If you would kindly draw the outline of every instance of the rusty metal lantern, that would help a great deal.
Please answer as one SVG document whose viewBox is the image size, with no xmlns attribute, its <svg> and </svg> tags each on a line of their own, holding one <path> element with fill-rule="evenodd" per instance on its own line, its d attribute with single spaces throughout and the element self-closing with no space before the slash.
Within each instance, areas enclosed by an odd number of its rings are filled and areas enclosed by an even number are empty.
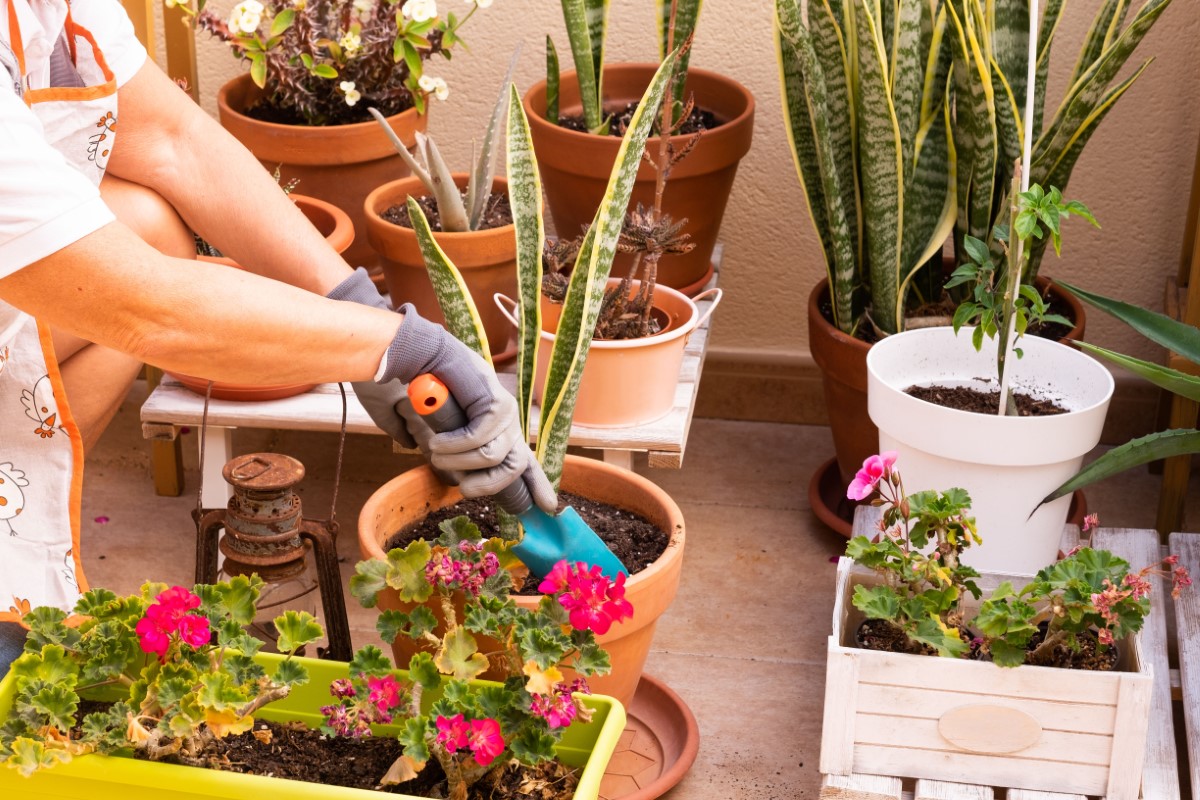
<svg viewBox="0 0 1200 800">
<path fill-rule="evenodd" d="M 275 603 L 279 608 L 295 608 L 301 597 L 319 589 L 329 646 L 321 656 L 347 662 L 353 655 L 336 548 L 338 526 L 334 520 L 304 519 L 300 499 L 292 490 L 304 477 L 304 465 L 290 456 L 274 453 L 254 453 L 231 459 L 221 472 L 234 491 L 227 508 L 197 513 L 196 582 L 211 583 L 218 581 L 218 549 L 226 558 L 221 570 L 230 575 L 257 574 L 269 584 L 286 584 L 295 590 Z M 314 554 L 316 573 L 315 583 L 308 576 L 307 552 Z"/>
</svg>

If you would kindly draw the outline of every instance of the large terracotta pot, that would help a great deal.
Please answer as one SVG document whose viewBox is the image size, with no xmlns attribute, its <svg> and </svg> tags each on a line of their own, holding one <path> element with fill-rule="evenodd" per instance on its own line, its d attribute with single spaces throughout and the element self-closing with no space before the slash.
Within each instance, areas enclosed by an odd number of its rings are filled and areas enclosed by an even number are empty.
<svg viewBox="0 0 1200 800">
<path fill-rule="evenodd" d="M 413 230 L 384 220 L 380 214 L 392 206 L 405 203 L 409 195 L 418 198 L 428 194 L 419 178 L 409 177 L 387 183 L 374 189 L 365 199 L 363 211 L 369 244 L 378 255 L 392 304 L 413 303 L 424 318 L 443 323 L 444 319 Z M 510 224 L 499 228 L 459 233 L 433 232 L 434 240 L 459 270 L 473 298 L 485 330 L 493 357 L 505 354 L 513 328 L 491 300 L 495 293 L 516 294 L 517 288 L 515 227 Z M 457 173 L 452 176 L 460 189 L 465 190 L 468 180 L 467 173 Z M 507 180 L 497 177 L 494 186 L 494 192 L 507 193 Z"/>
<path fill-rule="evenodd" d="M 337 206 L 319 199 L 293 192 L 289 197 L 321 233 L 337 252 L 344 253 L 354 240 L 354 229 L 349 216 Z M 313 388 L 314 384 L 248 385 L 214 382 L 211 393 L 213 399 L 241 401 L 262 401 L 285 398 L 304 393 Z M 203 395 L 207 392 L 208 380 L 179 373 L 168 373 L 189 389 Z M 237 268 L 241 268 L 237 262 L 227 257 L 198 256 L 199 261 L 218 263 Z"/>
<path fill-rule="evenodd" d="M 686 346 L 692 334 L 715 310 L 722 297 L 722 289 L 711 289 L 696 296 L 696 301 L 712 296 L 712 303 L 702 313 L 694 301 L 681 292 L 664 286 L 655 286 L 651 312 L 660 322 L 661 330 L 652 336 L 634 339 L 592 341 L 580 381 L 572 419 L 575 425 L 603 428 L 625 428 L 654 422 L 670 413 L 675 406 L 675 395 Z M 563 305 L 550 302 L 542 296 L 542 324 L 534 384 L 534 398 L 540 403 Z M 514 326 L 518 324 L 515 300 L 497 295 L 496 300 Z M 620 279 L 609 278 L 609 290 L 620 284 Z M 640 282 L 634 281 L 631 286 L 631 295 L 638 291 Z"/>
<path fill-rule="evenodd" d="M 695 96 L 697 106 L 713 113 L 725 123 L 703 134 L 693 150 L 672 170 L 664 198 L 664 209 L 674 220 L 688 218 L 685 229 L 697 246 L 688 254 L 663 257 L 658 268 L 657 281 L 692 296 L 706 284 L 712 271 L 711 258 L 740 159 L 748 152 L 751 144 L 755 103 L 753 95 L 739 83 L 719 73 L 692 68 L 684 91 Z M 617 137 L 594 135 L 565 129 L 546 119 L 546 84 L 544 80 L 534 85 L 523 98 L 537 158 L 556 232 L 561 236 L 574 236 L 591 223 L 603 195 L 622 140 Z M 658 66 L 654 64 L 619 64 L 605 67 L 603 81 L 606 108 L 621 108 L 640 99 Z M 653 205 L 656 174 L 651 164 L 641 163 L 629 207 Z M 560 107 L 562 115 L 583 113 L 574 71 L 561 74 Z M 633 256 L 619 253 L 613 267 L 614 274 L 626 274 Z M 658 136 L 647 141 L 647 152 L 653 156 L 658 152 Z M 671 143 L 679 150 L 686 144 L 690 136 L 674 136 Z"/>
<path fill-rule="evenodd" d="M 368 243 L 362 208 L 367 194 L 381 184 L 396 177 L 408 175 L 409 171 L 376 121 L 334 126 L 286 125 L 257 121 L 242 112 L 261 98 L 262 93 L 246 73 L 223 85 L 216 96 L 220 122 L 270 170 L 280 167 L 281 181 L 299 179 L 298 190 L 336 205 L 349 215 L 354 224 L 355 242 L 343 255 L 352 266 L 374 266 L 374 254 Z M 409 147 L 413 146 L 416 132 L 425 130 L 428 116 L 411 109 L 388 118 L 389 124 Z"/>
<path fill-rule="evenodd" d="M 872 345 L 838 330 L 821 310 L 830 306 L 828 279 L 822 279 L 811 291 L 808 302 L 808 326 L 810 350 L 821 373 L 826 407 L 836 455 L 836 477 L 823 465 L 811 478 L 808 492 L 810 503 L 818 517 L 835 530 L 849 536 L 853 504 L 845 499 L 844 490 L 867 457 L 879 451 L 879 430 L 869 417 L 867 406 L 867 355 Z M 1070 307 L 1066 316 L 1076 324 L 1060 341 L 1066 345 L 1083 338 L 1086 322 L 1085 308 L 1073 295 L 1060 289 L 1049 279 L 1038 277 L 1035 282 L 1038 289 Z M 1083 498 L 1079 493 L 1072 509 L 1086 509 Z"/>
<path fill-rule="evenodd" d="M 634 607 L 633 618 L 614 625 L 598 642 L 610 655 L 613 669 L 608 676 L 588 679 L 594 692 L 615 697 L 628 707 L 638 684 L 658 619 L 674 600 L 679 581 L 685 540 L 684 517 L 676 504 L 662 489 L 639 475 L 595 460 L 567 455 L 561 485 L 561 489 L 637 513 L 672 535 L 667 548 L 660 558 L 626 582 L 626 597 Z M 397 532 L 433 512 L 459 501 L 463 497 L 456 487 L 444 486 L 427 466 L 405 472 L 384 485 L 370 497 L 359 515 L 359 549 L 364 558 L 384 559 L 383 545 Z M 411 640 L 401 636 L 392 650 L 398 666 L 405 667 L 419 646 Z M 406 610 L 392 590 L 386 590 L 379 596 L 379 607 Z M 516 603 L 533 609 L 539 601 L 538 597 L 513 596 Z M 495 679 L 504 677 L 493 670 L 482 676 Z"/>
</svg>

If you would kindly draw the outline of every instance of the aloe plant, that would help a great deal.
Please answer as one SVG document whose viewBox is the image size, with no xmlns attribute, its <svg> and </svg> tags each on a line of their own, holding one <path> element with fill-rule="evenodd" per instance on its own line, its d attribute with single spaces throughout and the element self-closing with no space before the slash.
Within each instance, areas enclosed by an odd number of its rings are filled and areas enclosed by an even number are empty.
<svg viewBox="0 0 1200 800">
<path fill-rule="evenodd" d="M 1132 440 L 1105 453 L 1047 496 L 1042 503 L 1050 502 L 1095 482 L 1113 476 L 1133 467 L 1168 457 L 1200 453 L 1200 429 L 1170 429 Z M 1150 340 L 1186 358 L 1194 364 L 1200 364 L 1200 330 L 1161 314 L 1081 289 L 1059 281 L 1060 285 L 1087 303 L 1125 323 Z M 1083 350 L 1124 368 L 1173 393 L 1200 403 L 1200 378 L 1156 364 L 1121 354 L 1084 342 L 1076 342 Z"/>
<path fill-rule="evenodd" d="M 784 119 L 796 167 L 825 256 L 836 327 L 853 334 L 867 313 L 878 329 L 889 334 L 901 329 L 908 295 L 918 270 L 937 256 L 953 227 L 957 204 L 948 79 L 951 51 L 947 36 L 947 7 L 920 0 L 810 0 L 805 16 L 797 0 L 775 0 L 775 31 L 784 104 Z"/>
<path fill-rule="evenodd" d="M 949 35 L 954 43 L 954 148 L 957 153 L 957 220 L 954 239 L 957 263 L 965 263 L 964 237 L 969 235 L 989 242 L 991 229 L 1007 214 L 1007 193 L 1015 163 L 1020 159 L 1024 134 L 1023 113 L 1026 95 L 1029 18 L 1029 0 L 950 0 L 944 4 L 951 21 Z M 1065 0 L 1047 0 L 1039 26 L 1034 102 L 1031 182 L 1064 190 L 1082 150 L 1109 111 L 1154 59 L 1148 59 L 1127 77 L 1112 86 L 1120 70 L 1172 0 L 1147 0 L 1125 25 L 1131 0 L 1101 0 L 1068 82 L 1067 91 L 1048 123 L 1044 123 L 1045 88 L 1050 67 L 1051 47 L 1064 14 Z M 1036 278 L 1047 241 L 1035 241 L 1025 280 Z"/>
<path fill-rule="evenodd" d="M 543 389 L 536 455 L 548 477 L 556 486 L 561 476 L 579 383 L 588 354 L 634 182 L 648 138 L 671 79 L 679 54 L 677 50 L 663 60 L 641 99 L 625 133 L 603 199 L 581 245 L 569 283 Z M 507 168 L 510 201 L 516 230 L 520 328 L 517 361 L 517 397 L 521 412 L 523 434 L 528 438 L 532 421 L 533 382 L 541 329 L 539 296 L 542 279 L 542 252 L 545 239 L 541 186 L 528 122 L 515 84 L 508 89 Z M 422 235 L 418 225 L 418 239 L 449 329 L 482 354 L 487 353 L 487 342 L 475 306 L 457 270 L 429 235 Z M 410 201 L 410 214 L 423 221 L 420 207 Z"/>
<path fill-rule="evenodd" d="M 465 199 L 454 181 L 450 170 L 432 138 L 420 132 L 416 132 L 416 153 L 411 153 L 378 110 L 372 107 L 367 109 L 379 124 L 412 174 L 419 178 L 436 203 L 444 232 L 463 232 L 479 230 L 488 201 L 492 193 L 497 152 L 496 148 L 497 132 L 506 104 L 507 92 L 519 53 L 519 47 L 511 59 L 482 140 L 479 156 L 470 174 Z M 409 214 L 412 218 L 412 202 L 410 197 Z"/>
<path fill-rule="evenodd" d="M 578 82 L 585 125 L 590 133 L 604 134 L 609 132 L 609 120 L 603 111 L 603 54 L 610 0 L 560 0 Z M 660 61 L 678 45 L 688 41 L 692 35 L 700 12 L 701 0 L 656 0 L 656 16 L 660 45 Z M 547 36 L 547 119 L 557 124 L 559 103 L 559 64 L 557 52 L 551 39 Z M 677 121 L 685 106 L 683 89 L 687 78 L 687 69 L 690 53 L 686 50 L 678 56 L 673 84 L 673 119 Z"/>
</svg>

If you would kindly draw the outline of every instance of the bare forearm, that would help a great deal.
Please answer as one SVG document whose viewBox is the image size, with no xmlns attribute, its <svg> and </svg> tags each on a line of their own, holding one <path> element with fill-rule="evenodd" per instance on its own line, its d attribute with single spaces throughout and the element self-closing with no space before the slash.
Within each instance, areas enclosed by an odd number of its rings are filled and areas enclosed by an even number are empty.
<svg viewBox="0 0 1200 800">
<path fill-rule="evenodd" d="M 130 354 L 165 369 L 224 381 L 263 384 L 370 380 L 402 318 L 395 313 L 329 300 L 313 293 L 227 267 L 170 258 L 160 254 L 119 223 L 112 223 L 67 247 L 0 280 L 0 298 L 55 327 Z"/>
</svg>

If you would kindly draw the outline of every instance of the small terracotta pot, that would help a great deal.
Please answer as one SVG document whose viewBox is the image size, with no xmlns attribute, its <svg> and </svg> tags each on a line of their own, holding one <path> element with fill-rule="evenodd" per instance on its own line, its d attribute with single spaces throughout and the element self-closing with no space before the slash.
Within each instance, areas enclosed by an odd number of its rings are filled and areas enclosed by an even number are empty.
<svg viewBox="0 0 1200 800">
<path fill-rule="evenodd" d="M 389 294 L 394 306 L 410 301 L 423 317 L 443 324 L 444 319 L 413 230 L 384 220 L 380 215 L 393 205 L 403 205 L 408 197 L 421 198 L 429 193 L 418 178 L 410 177 L 387 183 L 371 191 L 364 203 L 363 210 L 369 244 L 378 255 Z M 473 298 L 485 330 L 493 357 L 505 354 L 513 328 L 490 299 L 498 292 L 513 294 L 517 289 L 515 228 L 510 224 L 499 228 L 459 233 L 433 232 L 435 241 L 461 273 Z M 497 176 L 493 188 L 494 192 L 507 193 L 507 180 Z M 460 189 L 465 190 L 468 180 L 467 173 L 457 173 L 452 176 Z"/>
<path fill-rule="evenodd" d="M 594 693 L 613 696 L 628 708 L 638 684 L 658 619 L 672 603 L 678 588 L 685 540 L 683 514 L 668 494 L 648 480 L 636 474 L 595 460 L 567 455 L 560 489 L 637 513 L 670 534 L 670 542 L 660 558 L 626 582 L 626 597 L 635 609 L 632 618 L 616 624 L 597 641 L 610 654 L 612 669 L 609 675 L 587 679 Z M 365 559 L 385 559 L 384 545 L 391 536 L 433 512 L 463 499 L 457 488 L 443 485 L 427 466 L 403 473 L 377 490 L 361 509 L 358 531 L 360 552 Z M 392 651 L 397 665 L 404 668 L 420 647 L 408 637 L 398 637 Z M 379 599 L 379 608 L 407 610 L 392 590 L 384 590 Z M 513 600 L 525 608 L 535 608 L 541 597 L 513 595 Z M 503 680 L 504 674 L 493 668 L 482 677 Z M 437 603 L 430 606 L 438 614 Z M 567 670 L 567 681 L 574 676 Z"/>
<path fill-rule="evenodd" d="M 288 195 L 298 207 L 338 253 L 344 253 L 354 240 L 354 229 L 349 216 L 337 206 L 319 199 L 296 193 Z M 210 395 L 215 399 L 241 401 L 263 401 L 290 397 L 309 391 L 316 384 L 292 384 L 260 386 L 215 382 Z M 186 387 L 202 395 L 207 391 L 208 380 L 178 373 L 168 373 Z M 198 260 L 241 269 L 237 262 L 227 257 L 198 256 Z"/>
<path fill-rule="evenodd" d="M 686 345 L 692 333 L 714 312 L 722 297 L 722 289 L 711 289 L 696 296 L 696 301 L 712 295 L 713 303 L 702 314 L 694 301 L 679 291 L 659 285 L 655 287 L 652 312 L 664 323 L 659 333 L 640 339 L 592 341 L 579 385 L 573 424 L 601 428 L 623 428 L 652 422 L 668 414 L 674 408 L 676 387 Z M 562 307 L 542 297 L 542 328 L 534 384 L 534 398 L 540 400 Z M 515 301 L 498 294 L 495 300 L 513 325 L 517 325 Z M 619 279 L 609 278 L 609 289 L 619 284 Z M 640 283 L 634 281 L 630 291 L 636 292 Z"/>
<path fill-rule="evenodd" d="M 391 178 L 410 174 L 376 121 L 334 126 L 287 125 L 262 122 L 242 113 L 262 97 L 262 90 L 254 85 L 248 74 L 243 74 L 223 85 L 216 96 L 221 125 L 250 150 L 269 171 L 280 167 L 281 182 L 299 178 L 298 191 L 331 203 L 346 212 L 352 220 L 355 233 L 354 244 L 343 254 L 351 266 L 374 266 L 374 253 L 368 244 L 362 210 L 363 202 L 370 191 Z M 428 114 L 420 115 L 412 109 L 388 118 L 390 126 L 410 148 L 415 144 L 415 133 L 426 129 Z"/>
<path fill-rule="evenodd" d="M 724 124 L 703 134 L 692 151 L 672 170 L 664 198 L 664 210 L 675 220 L 688 219 L 685 229 L 696 245 L 689 254 L 662 257 L 658 268 L 657 283 L 677 289 L 690 296 L 702 289 L 712 273 L 711 258 L 740 159 L 748 152 L 753 135 L 754 97 L 744 86 L 719 73 L 690 67 L 685 92 L 694 95 L 697 106 L 716 115 Z M 619 137 L 588 134 L 563 128 L 546 119 L 546 83 L 543 79 L 527 92 L 523 101 L 546 194 L 557 235 L 571 237 L 590 224 L 603 197 L 621 142 Z M 618 64 L 605 67 L 603 81 L 606 108 L 621 108 L 640 99 L 657 69 L 657 64 Z M 656 175 L 652 166 L 642 162 L 628 208 L 653 205 Z M 560 85 L 560 108 L 563 115 L 583 113 L 574 71 L 562 73 Z M 627 272 L 633 256 L 619 253 L 613 269 Z M 670 139 L 677 151 L 684 147 L 691 137 L 683 134 Z M 647 140 L 646 152 L 653 157 L 658 151 L 659 136 Z"/>
</svg>

